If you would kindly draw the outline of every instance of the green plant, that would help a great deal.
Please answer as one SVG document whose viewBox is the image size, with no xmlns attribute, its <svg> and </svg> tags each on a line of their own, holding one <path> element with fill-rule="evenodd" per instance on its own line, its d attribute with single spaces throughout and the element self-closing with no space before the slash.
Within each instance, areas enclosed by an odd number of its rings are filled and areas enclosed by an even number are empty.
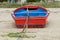
<svg viewBox="0 0 60 40">
<path fill-rule="evenodd" d="M 39 2 L 41 0 L 27 0 L 28 4 L 30 2 Z"/>
</svg>

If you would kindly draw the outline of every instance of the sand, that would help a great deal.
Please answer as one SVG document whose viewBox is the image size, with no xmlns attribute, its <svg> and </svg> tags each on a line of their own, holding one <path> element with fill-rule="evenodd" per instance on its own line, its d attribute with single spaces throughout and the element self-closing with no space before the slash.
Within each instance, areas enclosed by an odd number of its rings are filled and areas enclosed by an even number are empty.
<svg viewBox="0 0 60 40">
<path fill-rule="evenodd" d="M 35 32 L 33 33 L 26 33 L 32 35 L 36 35 L 36 37 L 34 38 L 21 38 L 18 40 L 60 40 L 60 8 L 47 8 L 45 9 L 49 10 L 50 14 L 47 20 L 47 23 L 45 28 L 39 28 L 31 29 L 27 29 L 27 32 Z M 15 32 L 19 32 L 23 30 L 21 29 L 16 28 L 16 26 L 12 17 L 11 16 L 12 11 L 17 8 L 0 8 L 0 35 L 8 33 Z M 2 36 L 0 36 L 0 40 L 17 40 L 17 38 L 1 37 Z"/>
</svg>

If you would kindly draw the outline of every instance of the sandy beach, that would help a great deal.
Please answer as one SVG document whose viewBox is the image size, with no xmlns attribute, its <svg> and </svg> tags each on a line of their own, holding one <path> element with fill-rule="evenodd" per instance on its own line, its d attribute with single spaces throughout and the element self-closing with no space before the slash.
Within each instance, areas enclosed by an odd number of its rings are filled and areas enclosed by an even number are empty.
<svg viewBox="0 0 60 40">
<path fill-rule="evenodd" d="M 44 28 L 37 28 L 31 29 L 27 29 L 27 32 L 33 32 L 35 33 L 30 33 L 30 35 L 34 35 L 33 34 L 37 36 L 34 38 L 23 38 L 19 40 L 60 40 L 60 8 L 46 8 L 50 13 L 49 18 L 48 16 L 46 27 Z M 16 28 L 16 26 L 12 17 L 11 18 L 11 14 L 13 11 L 14 10 L 17 8 L 0 8 L 0 34 L 1 35 L 2 34 L 4 34 L 14 32 L 19 32 L 23 30 L 21 29 Z M 0 38 L 0 40 L 17 40 L 17 38 L 16 38 L 2 37 L 0 36 Z"/>
</svg>

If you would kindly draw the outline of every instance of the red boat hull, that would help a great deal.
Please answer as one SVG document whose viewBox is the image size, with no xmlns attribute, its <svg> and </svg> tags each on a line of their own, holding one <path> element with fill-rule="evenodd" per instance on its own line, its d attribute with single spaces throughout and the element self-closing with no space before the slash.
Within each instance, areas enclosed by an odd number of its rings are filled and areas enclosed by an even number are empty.
<svg viewBox="0 0 60 40">
<path fill-rule="evenodd" d="M 28 21 L 28 28 L 41 28 L 45 27 L 46 23 L 46 21 L 48 14 L 47 16 L 41 17 L 30 17 Z M 26 22 L 26 17 L 14 17 L 14 15 L 11 16 L 13 17 L 16 24 L 17 28 L 24 28 L 24 26 Z"/>
<path fill-rule="evenodd" d="M 21 14 L 20 10 L 21 11 L 20 9 L 26 8 L 31 8 L 29 10 L 34 8 L 38 8 L 40 9 L 36 12 L 38 13 L 38 11 L 41 12 L 46 12 L 46 15 L 44 16 L 30 16 L 28 20 L 28 21 L 27 25 L 28 23 L 28 28 L 41 28 L 45 27 L 47 18 L 49 14 L 47 10 L 46 9 L 39 6 L 33 5 L 28 5 L 20 7 L 15 10 L 14 9 L 14 13 L 16 13 L 19 14 L 16 12 L 20 12 Z M 16 14 L 14 14 L 16 15 L 12 14 L 12 16 L 14 20 L 17 27 L 18 28 L 24 28 L 25 23 L 26 25 L 26 20 L 27 16 L 25 17 L 24 15 L 22 18 L 20 14 L 20 17 L 17 17 Z M 25 10 L 26 10 L 27 9 L 25 9 Z M 24 12 L 24 11 L 23 10 L 23 12 Z M 33 12 L 33 11 L 32 10 L 32 12 Z M 34 10 L 34 12 L 35 12 L 35 11 Z"/>
</svg>

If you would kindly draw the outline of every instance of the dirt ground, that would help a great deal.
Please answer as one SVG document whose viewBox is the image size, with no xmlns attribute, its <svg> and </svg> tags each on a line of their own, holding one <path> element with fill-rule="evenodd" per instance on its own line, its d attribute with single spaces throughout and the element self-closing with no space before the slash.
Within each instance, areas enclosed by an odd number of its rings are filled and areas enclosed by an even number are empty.
<svg viewBox="0 0 60 40">
<path fill-rule="evenodd" d="M 27 32 L 33 32 L 35 33 L 30 33 L 30 35 L 36 35 L 36 38 L 23 38 L 19 40 L 60 40 L 60 8 L 47 8 L 45 9 L 49 10 L 50 14 L 47 20 L 47 23 L 45 28 L 39 28 L 31 29 L 27 29 Z M 4 34 L 14 32 L 19 32 L 23 29 L 20 29 L 16 28 L 16 26 L 13 19 L 12 19 L 11 15 L 12 11 L 16 8 L 0 8 L 0 34 L 1 35 L 2 34 Z M 2 37 L 0 36 L 0 38 L 0 40 L 17 40 L 17 38 L 16 38 Z"/>
</svg>

